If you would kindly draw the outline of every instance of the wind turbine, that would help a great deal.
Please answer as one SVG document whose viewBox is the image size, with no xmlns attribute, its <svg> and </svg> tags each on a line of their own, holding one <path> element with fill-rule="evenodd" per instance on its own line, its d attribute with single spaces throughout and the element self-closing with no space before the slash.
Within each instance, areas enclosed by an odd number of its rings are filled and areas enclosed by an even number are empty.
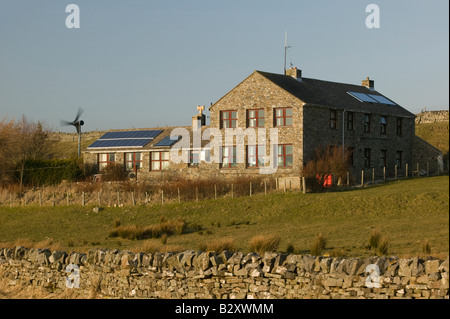
<svg viewBox="0 0 450 319">
<path fill-rule="evenodd" d="M 71 125 L 75 127 L 78 134 L 78 157 L 82 156 L 81 155 L 81 126 L 84 125 L 84 121 L 79 119 L 84 110 L 81 108 L 79 108 L 76 116 L 74 121 L 71 122 L 62 120 L 60 121 L 61 125 L 62 126 L 66 126 Z"/>
</svg>

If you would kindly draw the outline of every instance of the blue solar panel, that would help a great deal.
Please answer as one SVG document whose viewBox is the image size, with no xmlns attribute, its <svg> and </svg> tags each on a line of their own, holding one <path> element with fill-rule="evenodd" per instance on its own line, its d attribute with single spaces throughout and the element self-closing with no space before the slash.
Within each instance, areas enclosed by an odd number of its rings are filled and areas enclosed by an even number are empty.
<svg viewBox="0 0 450 319">
<path fill-rule="evenodd" d="M 349 94 L 360 101 L 363 102 L 377 103 L 379 102 L 368 95 L 364 93 L 352 92 L 346 92 Z"/>
<path fill-rule="evenodd" d="M 109 132 L 105 133 L 100 139 L 121 139 L 140 138 L 145 138 L 152 139 L 159 135 L 162 131 L 163 130 L 142 130 L 138 131 L 129 131 Z"/>
<path fill-rule="evenodd" d="M 123 147 L 142 147 L 144 146 L 152 140 L 150 139 L 111 139 L 105 140 L 99 139 L 89 146 L 88 148 L 102 148 Z"/>
<path fill-rule="evenodd" d="M 172 140 L 170 136 L 168 136 L 164 138 L 154 146 L 170 146 L 175 143 L 181 138 L 180 136 L 175 139 Z"/>
<path fill-rule="evenodd" d="M 379 95 L 375 95 L 369 94 L 370 97 L 374 99 L 378 102 L 384 104 L 392 105 L 396 105 L 396 104 L 383 96 Z"/>
</svg>

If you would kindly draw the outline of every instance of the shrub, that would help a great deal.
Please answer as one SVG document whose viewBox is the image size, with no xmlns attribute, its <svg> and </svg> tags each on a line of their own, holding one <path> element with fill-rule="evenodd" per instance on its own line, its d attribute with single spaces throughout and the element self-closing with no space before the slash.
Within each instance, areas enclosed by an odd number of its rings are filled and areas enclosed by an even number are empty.
<svg viewBox="0 0 450 319">
<path fill-rule="evenodd" d="M 388 253 L 389 239 L 385 237 L 383 237 L 380 241 L 380 242 L 377 248 L 377 251 L 379 255 L 387 255 Z"/>
<path fill-rule="evenodd" d="M 280 238 L 278 235 L 272 234 L 268 234 L 270 235 L 257 235 L 253 237 L 252 238 L 250 242 L 250 250 L 256 252 L 260 255 L 264 254 L 267 251 L 271 251 L 275 252 L 277 249 L 280 243 Z"/>
<path fill-rule="evenodd" d="M 312 160 L 308 161 L 303 169 L 303 173 L 308 183 L 308 187 L 313 191 L 323 191 L 325 187 L 324 184 L 329 174 L 334 175 L 336 182 L 339 178 L 343 181 L 347 179 L 347 173 L 349 170 L 349 157 L 350 153 L 347 151 L 343 152 L 342 146 L 329 146 L 327 147 L 319 147 L 315 149 L 315 154 Z"/>
<path fill-rule="evenodd" d="M 326 240 L 322 233 L 321 233 L 317 235 L 316 234 L 311 250 L 311 254 L 316 256 L 321 255 L 326 246 Z"/>
<path fill-rule="evenodd" d="M 158 238 L 164 235 L 168 236 L 172 234 L 181 235 L 185 230 L 187 225 L 185 221 L 181 219 L 170 220 L 160 219 L 163 221 L 158 224 L 155 224 L 147 226 L 135 225 L 128 225 L 122 226 L 120 225 L 116 227 L 109 233 L 109 237 L 120 237 L 126 239 L 136 240 L 140 240 L 150 238 Z"/>
<path fill-rule="evenodd" d="M 431 252 L 431 247 L 429 242 L 427 241 L 429 240 L 424 240 L 422 243 L 422 250 L 423 254 L 429 255 Z"/>
<path fill-rule="evenodd" d="M 236 246 L 233 238 L 221 238 L 223 239 L 218 239 L 208 243 L 207 244 L 202 246 L 202 247 L 207 249 L 201 249 L 204 250 L 211 251 L 215 251 L 216 253 L 220 253 L 225 250 L 230 251 L 234 251 L 236 250 Z"/>
<path fill-rule="evenodd" d="M 113 163 L 114 164 L 110 164 L 103 168 L 101 172 L 103 181 L 124 181 L 128 178 L 127 174 L 122 165 L 117 164 Z"/>
<path fill-rule="evenodd" d="M 381 236 L 381 232 L 377 229 L 373 229 L 371 233 L 369 239 L 369 249 L 375 249 L 379 247 Z"/>
</svg>

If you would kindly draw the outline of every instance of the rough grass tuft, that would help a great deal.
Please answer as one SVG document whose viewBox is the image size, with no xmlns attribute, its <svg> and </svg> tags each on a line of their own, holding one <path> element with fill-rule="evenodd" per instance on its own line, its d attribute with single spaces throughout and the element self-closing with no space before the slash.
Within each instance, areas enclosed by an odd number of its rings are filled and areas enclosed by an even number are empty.
<svg viewBox="0 0 450 319">
<path fill-rule="evenodd" d="M 260 255 L 261 255 L 268 251 L 272 252 L 276 251 L 279 245 L 281 240 L 279 236 L 274 234 L 270 234 L 268 235 L 257 235 L 253 237 L 252 238 L 250 242 L 250 250 L 254 252 L 256 252 Z"/>
</svg>

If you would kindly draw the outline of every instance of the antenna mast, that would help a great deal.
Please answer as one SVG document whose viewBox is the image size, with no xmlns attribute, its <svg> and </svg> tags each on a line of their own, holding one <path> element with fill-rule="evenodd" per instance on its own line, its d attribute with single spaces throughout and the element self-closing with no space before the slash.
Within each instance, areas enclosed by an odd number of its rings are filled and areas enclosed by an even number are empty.
<svg viewBox="0 0 450 319">
<path fill-rule="evenodd" d="M 287 43 L 287 31 L 285 31 L 285 38 L 284 55 L 284 74 L 286 74 L 286 63 L 287 49 L 292 47 L 290 46 L 288 46 Z"/>
</svg>

